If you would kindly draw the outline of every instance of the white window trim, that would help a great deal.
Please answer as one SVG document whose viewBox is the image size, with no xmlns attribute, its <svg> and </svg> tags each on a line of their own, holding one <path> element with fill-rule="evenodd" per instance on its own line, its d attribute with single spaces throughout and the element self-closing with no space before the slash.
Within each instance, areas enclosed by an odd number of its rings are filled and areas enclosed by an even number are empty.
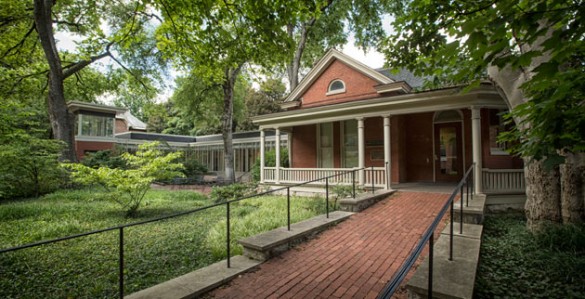
<svg viewBox="0 0 585 299">
<path fill-rule="evenodd" d="M 335 79 L 331 81 L 328 87 L 326 95 L 333 95 L 343 93 L 347 92 L 346 91 L 346 86 L 345 82 L 339 79 Z M 331 90 L 331 86 L 336 82 L 340 82 L 343 84 L 343 88 L 341 89 Z"/>
</svg>

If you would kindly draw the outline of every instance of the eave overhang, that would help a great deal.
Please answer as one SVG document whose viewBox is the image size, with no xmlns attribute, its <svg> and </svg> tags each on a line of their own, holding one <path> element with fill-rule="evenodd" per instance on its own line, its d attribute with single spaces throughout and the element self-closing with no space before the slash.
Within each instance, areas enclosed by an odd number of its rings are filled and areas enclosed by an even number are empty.
<svg viewBox="0 0 585 299">
<path fill-rule="evenodd" d="M 253 123 L 259 125 L 261 129 L 285 128 L 295 126 L 338 121 L 350 119 L 419 113 L 455 109 L 475 107 L 496 108 L 507 108 L 506 103 L 491 85 L 482 85 L 472 90 L 464 93 L 461 87 L 455 87 L 416 93 L 376 98 L 319 107 L 300 109 L 258 116 L 253 118 Z"/>
</svg>

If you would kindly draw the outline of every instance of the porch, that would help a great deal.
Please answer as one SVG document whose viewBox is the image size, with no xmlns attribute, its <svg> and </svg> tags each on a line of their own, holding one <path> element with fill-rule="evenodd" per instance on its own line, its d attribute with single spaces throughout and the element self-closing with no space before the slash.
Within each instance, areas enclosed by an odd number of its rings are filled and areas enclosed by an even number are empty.
<svg viewBox="0 0 585 299">
<path fill-rule="evenodd" d="M 402 191 L 425 192 L 450 193 L 456 184 L 452 182 L 408 182 L 392 184 L 387 188 L 386 182 L 389 177 L 387 167 L 373 167 L 362 169 L 364 180 L 362 184 L 358 181 L 359 176 L 351 171 L 357 168 L 278 168 L 279 176 L 276 175 L 277 171 L 277 167 L 264 167 L 264 184 L 269 185 L 291 185 L 298 184 L 303 182 L 314 181 L 308 184 L 313 186 L 317 189 L 321 189 L 327 184 L 330 186 L 341 185 L 352 186 L 354 183 L 361 188 L 370 190 L 375 189 L 391 189 Z M 490 195 L 507 194 L 523 194 L 525 191 L 524 169 L 489 169 L 485 168 L 481 170 L 482 188 L 481 193 Z M 327 180 L 318 180 L 324 177 L 332 177 Z"/>
</svg>

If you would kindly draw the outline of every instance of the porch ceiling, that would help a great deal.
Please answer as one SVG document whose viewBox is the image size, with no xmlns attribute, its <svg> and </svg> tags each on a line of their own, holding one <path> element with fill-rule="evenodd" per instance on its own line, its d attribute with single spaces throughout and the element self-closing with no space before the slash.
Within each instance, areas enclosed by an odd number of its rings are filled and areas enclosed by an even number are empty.
<svg viewBox="0 0 585 299">
<path fill-rule="evenodd" d="M 490 85 L 481 85 L 480 87 L 463 94 L 460 87 L 395 96 L 371 99 L 311 108 L 302 109 L 264 115 L 253 118 L 253 122 L 259 125 L 260 129 L 283 128 L 302 125 L 337 121 L 358 118 L 378 117 L 392 115 L 408 114 L 475 107 L 498 108 L 507 108 L 506 103 Z"/>
</svg>

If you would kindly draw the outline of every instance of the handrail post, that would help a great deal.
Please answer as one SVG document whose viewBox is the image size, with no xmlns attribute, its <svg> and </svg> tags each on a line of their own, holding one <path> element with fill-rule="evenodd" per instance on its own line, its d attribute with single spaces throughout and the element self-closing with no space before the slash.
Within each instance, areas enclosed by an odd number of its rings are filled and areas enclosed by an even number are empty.
<svg viewBox="0 0 585 299">
<path fill-rule="evenodd" d="M 123 227 L 120 227 L 119 230 L 119 299 L 123 299 L 124 295 L 124 234 Z"/>
<path fill-rule="evenodd" d="M 450 218 L 450 229 L 449 244 L 450 242 L 449 251 L 449 261 L 452 261 L 453 259 L 453 246 L 454 220 L 454 199 L 453 197 L 451 201 Z"/>
<path fill-rule="evenodd" d="M 463 185 L 461 185 L 460 190 L 460 234 L 463 234 Z"/>
<path fill-rule="evenodd" d="M 469 190 L 470 192 L 469 184 L 469 180 L 468 178 L 465 182 L 466 188 L 466 207 L 469 207 Z"/>
<path fill-rule="evenodd" d="M 290 212 L 290 187 L 287 187 L 287 223 L 288 231 L 292 230 L 291 229 L 290 226 L 291 221 Z"/>
<path fill-rule="evenodd" d="M 229 200 L 227 201 L 226 202 L 226 233 L 226 240 L 227 264 L 227 268 L 231 268 L 230 253 L 230 204 Z"/>
<path fill-rule="evenodd" d="M 371 171 L 370 178 L 372 182 L 372 194 L 376 193 L 375 192 L 374 185 L 374 166 L 371 166 Z"/>
<path fill-rule="evenodd" d="M 429 263 L 428 284 L 428 298 L 431 299 L 433 298 L 432 293 L 433 293 L 432 288 L 433 290 L 433 265 L 434 245 L 434 234 L 433 232 L 430 236 L 429 241 Z"/>
<path fill-rule="evenodd" d="M 326 181 L 326 218 L 329 218 L 329 194 L 328 187 L 329 183 L 328 185 L 329 180 L 327 176 Z"/>
<path fill-rule="evenodd" d="M 473 169 L 470 174 L 471 178 L 471 185 L 472 193 L 471 198 L 473 201 L 473 197 L 475 192 L 475 179 L 476 179 L 474 175 L 474 170 L 476 166 L 474 162 L 472 165 L 472 167 Z"/>
<path fill-rule="evenodd" d="M 354 200 L 356 196 L 355 175 L 355 170 L 356 172 L 355 168 L 352 172 L 352 190 L 353 198 Z"/>
</svg>

